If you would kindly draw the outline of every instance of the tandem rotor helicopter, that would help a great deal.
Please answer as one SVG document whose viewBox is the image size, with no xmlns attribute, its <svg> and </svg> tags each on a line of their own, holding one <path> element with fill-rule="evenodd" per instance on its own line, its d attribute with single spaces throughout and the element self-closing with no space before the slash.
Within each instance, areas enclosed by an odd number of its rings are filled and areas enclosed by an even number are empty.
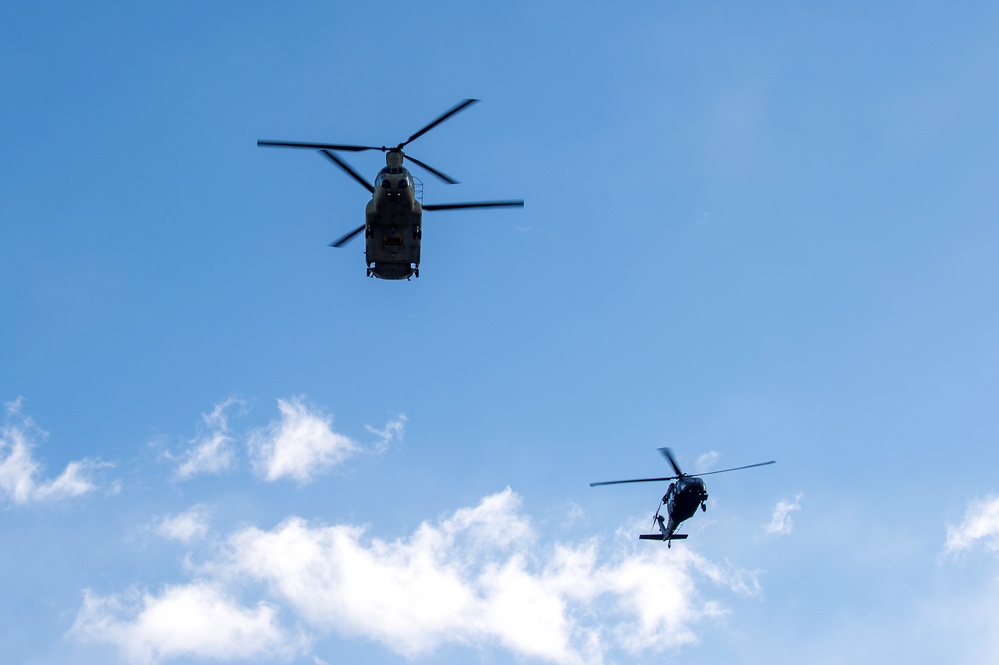
<svg viewBox="0 0 999 665">
<path fill-rule="evenodd" d="M 669 448 L 658 448 L 659 452 L 664 456 L 671 465 L 677 475 L 669 477 L 609 481 L 590 483 L 591 487 L 597 486 L 630 483 L 668 481 L 676 481 L 671 482 L 654 517 L 654 522 L 660 530 L 659 534 L 640 534 L 639 538 L 645 540 L 657 540 L 666 541 L 669 548 L 673 539 L 686 539 L 688 535 L 675 533 L 680 524 L 694 515 L 698 506 L 705 512 L 708 495 L 702 478 L 688 475 L 682 472 Z M 775 460 L 765 462 L 704 473 L 699 475 L 707 475 L 774 464 Z M 662 506 L 666 506 L 667 513 L 665 517 L 660 514 Z"/>
<path fill-rule="evenodd" d="M 402 151 L 407 145 L 479 100 L 466 99 L 441 115 L 395 147 L 385 147 L 299 142 L 258 140 L 257 146 L 286 147 L 315 149 L 333 162 L 371 193 L 372 197 L 366 206 L 365 223 L 331 243 L 331 247 L 341 247 L 363 231 L 365 232 L 367 276 L 393 280 L 408 279 L 419 274 L 423 211 L 505 207 L 523 207 L 524 201 L 516 200 L 439 204 L 422 204 L 422 182 L 415 178 L 403 165 L 405 158 L 449 184 L 457 184 L 455 179 Z M 386 165 L 377 175 L 372 185 L 335 153 L 340 152 L 358 152 L 378 149 L 386 154 Z"/>
</svg>

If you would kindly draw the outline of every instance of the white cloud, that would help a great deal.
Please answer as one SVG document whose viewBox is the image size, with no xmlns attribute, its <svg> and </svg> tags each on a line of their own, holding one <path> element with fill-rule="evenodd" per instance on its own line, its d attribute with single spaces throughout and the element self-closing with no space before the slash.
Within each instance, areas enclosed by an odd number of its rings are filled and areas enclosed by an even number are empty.
<svg viewBox="0 0 999 665">
<path fill-rule="evenodd" d="M 179 458 L 180 462 L 175 471 L 176 479 L 185 480 L 200 474 L 218 474 L 231 468 L 235 454 L 233 439 L 230 435 L 226 414 L 226 410 L 235 405 L 242 405 L 243 402 L 235 398 L 229 398 L 215 406 L 210 414 L 202 414 L 205 430 L 189 442 L 189 447 Z M 168 459 L 174 459 L 168 454 Z"/>
<path fill-rule="evenodd" d="M 394 442 L 401 442 L 403 438 L 407 419 L 405 415 L 401 415 L 387 424 L 383 429 L 378 429 L 366 424 L 366 430 L 380 438 L 375 445 L 375 453 L 383 453 Z"/>
<path fill-rule="evenodd" d="M 988 549 L 992 551 L 999 551 L 999 496 L 991 496 L 984 499 L 976 499 L 971 502 L 960 525 L 947 527 L 947 537 L 945 547 L 946 552 L 952 554 L 965 550 L 973 546 L 976 542 L 984 540 Z"/>
<path fill-rule="evenodd" d="M 365 537 L 365 529 L 352 525 L 314 526 L 299 518 L 289 518 L 271 530 L 246 528 L 230 536 L 224 553 L 202 567 L 202 573 L 243 585 L 249 580 L 262 583 L 272 599 L 285 605 L 311 629 L 367 637 L 407 657 L 425 654 L 445 644 L 498 645 L 518 655 L 561 664 L 600 663 L 609 648 L 622 648 L 631 653 L 669 649 L 697 640 L 692 628 L 698 621 L 724 612 L 716 602 L 702 600 L 696 581 L 705 579 L 737 593 L 756 593 L 759 588 L 753 575 L 729 573 L 686 550 L 636 546 L 630 539 L 602 561 L 596 541 L 539 547 L 530 520 L 519 512 L 520 499 L 509 489 L 483 499 L 476 507 L 460 509 L 437 524 L 423 523 L 410 537 L 389 541 Z"/>
<path fill-rule="evenodd" d="M 382 453 L 393 443 L 402 441 L 405 430 L 406 416 L 401 415 L 390 421 L 381 429 L 367 425 L 366 429 L 378 438 L 367 450 L 348 437 L 333 431 L 331 418 L 315 407 L 306 405 L 302 397 L 277 400 L 281 418 L 264 428 L 251 432 L 248 438 L 249 454 L 257 475 L 268 481 L 289 478 L 305 484 L 315 476 L 352 456 L 365 452 Z M 235 465 L 237 447 L 228 423 L 227 412 L 234 406 L 244 406 L 245 402 L 236 398 L 230 398 L 214 406 L 212 413 L 202 414 L 203 424 L 198 435 L 189 441 L 184 451 L 178 454 L 166 452 L 163 457 L 177 464 L 173 474 L 177 480 L 186 480 L 201 474 L 217 474 L 228 470 Z"/>
<path fill-rule="evenodd" d="M 209 531 L 209 517 L 208 508 L 203 504 L 199 504 L 183 512 L 175 515 L 163 517 L 156 522 L 156 530 L 162 537 L 187 543 L 203 538 Z"/>
<path fill-rule="evenodd" d="M 308 643 L 329 633 L 366 638 L 410 659 L 450 645 L 503 649 L 514 656 L 564 665 L 599 665 L 620 651 L 632 658 L 669 650 L 697 641 L 696 625 L 727 613 L 717 601 L 705 598 L 701 587 L 708 585 L 732 593 L 754 595 L 760 591 L 755 574 L 714 565 L 686 548 L 670 548 L 634 541 L 632 533 L 604 548 L 597 539 L 541 545 L 529 518 L 521 512 L 519 497 L 508 488 L 432 523 L 424 522 L 411 534 L 391 541 L 368 536 L 361 526 L 313 524 L 292 516 L 269 530 L 244 526 L 210 548 L 198 564 L 187 567 L 201 578 L 191 583 L 166 587 L 158 594 L 132 592 L 103 598 L 87 592 L 72 632 L 79 639 L 113 645 L 128 662 L 149 663 L 184 657 L 225 660 L 306 655 Z M 204 524 L 193 510 L 160 522 L 163 534 L 183 539 Z M 256 605 L 239 604 L 235 595 L 255 588 L 261 595 Z"/>
<path fill-rule="evenodd" d="M 771 534 L 782 535 L 790 534 L 793 530 L 793 524 L 790 513 L 801 510 L 800 501 L 803 495 L 799 492 L 792 501 L 784 500 L 779 500 L 774 509 L 770 523 L 765 526 L 766 532 Z"/>
<path fill-rule="evenodd" d="M 107 644 L 117 647 L 125 660 L 131 663 L 151 664 L 178 657 L 189 657 L 228 660 L 269 657 L 288 660 L 306 646 L 301 638 L 289 634 L 278 626 L 277 608 L 262 601 L 254 607 L 243 607 L 217 586 L 209 582 L 196 581 L 190 584 L 166 587 L 159 596 L 131 592 L 119 596 L 101 597 L 85 591 L 83 604 L 70 633 L 84 641 Z"/>
<path fill-rule="evenodd" d="M 4 496 L 15 504 L 23 505 L 34 502 L 58 500 L 83 495 L 97 488 L 92 476 L 97 469 L 112 466 L 111 464 L 89 459 L 69 462 L 61 474 L 54 479 L 43 481 L 38 478 L 44 467 L 34 459 L 32 452 L 37 443 L 47 438 L 47 433 L 37 428 L 31 419 L 21 414 L 21 398 L 13 402 L 5 404 L 6 416 L 4 424 L 0 431 L 0 497 Z"/>
<path fill-rule="evenodd" d="M 360 446 L 347 436 L 334 432 L 332 428 L 332 418 L 304 404 L 302 398 L 293 398 L 289 400 L 278 399 L 278 406 L 281 413 L 281 419 L 252 434 L 249 443 L 251 453 L 257 473 L 266 480 L 271 482 L 284 478 L 290 478 L 301 483 L 308 483 L 316 475 L 340 463 L 361 451 Z"/>
</svg>

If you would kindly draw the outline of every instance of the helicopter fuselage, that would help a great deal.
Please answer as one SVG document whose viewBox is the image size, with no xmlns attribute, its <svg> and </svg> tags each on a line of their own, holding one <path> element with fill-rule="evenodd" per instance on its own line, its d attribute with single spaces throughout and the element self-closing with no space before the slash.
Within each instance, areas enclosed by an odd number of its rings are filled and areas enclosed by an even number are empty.
<svg viewBox="0 0 999 665">
<path fill-rule="evenodd" d="M 661 534 L 661 540 L 668 542 L 674 539 L 687 539 L 686 534 L 675 534 L 681 523 L 693 516 L 699 506 L 705 511 L 708 496 L 705 485 L 702 479 L 695 477 L 683 476 L 670 484 L 662 500 L 662 505 L 666 506 L 667 511 L 666 517 L 656 512 L 655 519 Z M 648 535 L 641 535 L 641 539 L 660 539 L 660 536 Z"/>
<path fill-rule="evenodd" d="M 708 497 L 705 484 L 701 478 L 688 476 L 683 476 L 670 484 L 669 488 L 663 498 L 663 503 L 667 508 L 670 523 L 674 525 L 674 529 L 681 523 L 694 515 L 698 507 L 704 505 Z"/>
<path fill-rule="evenodd" d="M 365 221 L 366 257 L 368 275 L 384 279 L 396 280 L 419 276 L 419 271 L 422 229 L 422 207 L 416 196 L 413 175 L 402 166 L 401 154 L 389 152 L 386 167 L 381 170 L 375 180 L 372 197 L 366 206 Z"/>
</svg>

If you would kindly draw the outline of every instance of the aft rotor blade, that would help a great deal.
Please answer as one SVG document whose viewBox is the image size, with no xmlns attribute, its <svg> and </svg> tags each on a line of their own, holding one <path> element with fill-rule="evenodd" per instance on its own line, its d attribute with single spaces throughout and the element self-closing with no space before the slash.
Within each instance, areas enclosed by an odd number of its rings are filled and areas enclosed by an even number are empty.
<svg viewBox="0 0 999 665">
<path fill-rule="evenodd" d="M 449 184 L 458 184 L 459 181 L 452 178 L 446 174 L 407 154 L 405 158 L 420 166 L 426 170 Z"/>
<path fill-rule="evenodd" d="M 673 477 L 649 478 L 624 480 L 606 481 L 590 483 L 590 487 L 609 485 L 632 483 L 655 482 L 676 480 L 681 476 L 671 476 Z"/>
<path fill-rule="evenodd" d="M 671 465 L 675 472 L 679 476 L 684 476 L 683 472 L 679 468 L 671 451 L 667 446 L 663 448 L 659 448 L 658 450 L 667 460 Z"/>
<path fill-rule="evenodd" d="M 464 203 L 440 204 L 428 204 L 422 206 L 423 210 L 429 211 L 438 210 L 468 209 L 475 208 L 508 207 L 524 207 L 524 200 L 512 200 L 510 201 L 476 202 Z"/>
<path fill-rule="evenodd" d="M 258 140 L 256 145 L 264 147 L 286 147 L 334 150 L 350 152 L 356 152 L 370 150 L 384 150 L 380 147 L 318 143 L 280 141 Z"/>
<path fill-rule="evenodd" d="M 345 244 L 361 232 L 365 230 L 365 225 L 361 225 L 361 226 L 355 229 L 333 242 L 328 246 L 338 248 Z"/>
<path fill-rule="evenodd" d="M 397 147 L 400 149 L 429 131 L 469 106 L 479 101 L 475 99 L 466 99 L 461 102 L 451 109 L 443 114 L 408 138 L 405 142 Z"/>
<path fill-rule="evenodd" d="M 333 153 L 325 149 L 319 151 L 323 154 L 357 181 L 371 193 L 375 192 L 372 184 L 367 181 L 348 164 Z"/>
<path fill-rule="evenodd" d="M 698 476 L 708 475 L 731 471 L 751 468 L 763 466 L 773 464 L 777 462 L 774 459 L 769 461 L 743 466 L 720 470 L 696 474 Z"/>
</svg>

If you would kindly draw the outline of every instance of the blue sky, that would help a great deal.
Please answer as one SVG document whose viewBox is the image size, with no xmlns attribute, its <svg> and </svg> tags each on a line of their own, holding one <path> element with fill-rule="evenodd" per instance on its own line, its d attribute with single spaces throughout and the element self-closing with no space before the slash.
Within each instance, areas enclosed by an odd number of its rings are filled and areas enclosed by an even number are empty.
<svg viewBox="0 0 999 665">
<path fill-rule="evenodd" d="M 0 166 L 0 349 L 0 529 L 0 646 L 11 663 L 622 663 L 681 658 L 687 663 L 986 662 L 999 650 L 999 450 L 999 314 L 999 229 L 999 9 L 990 3 L 884 2 L 813 8 L 791 3 L 493 3 L 239 5 L 7 2 L 0 11 L 0 111 L 7 134 Z M 465 97 L 483 100 L 409 146 L 413 154 L 463 181 L 450 187 L 423 173 L 426 202 L 525 198 L 524 210 L 427 213 L 420 279 L 396 284 L 365 278 L 362 242 L 335 251 L 326 244 L 362 222 L 366 192 L 310 151 L 258 149 L 256 139 L 395 144 Z M 684 526 L 691 538 L 670 549 L 640 541 L 664 487 L 588 487 L 592 481 L 667 473 L 660 447 L 671 446 L 685 470 L 704 471 L 776 458 L 778 465 L 707 478 L 711 508 Z M 384 162 L 364 152 L 347 160 L 371 179 Z"/>
</svg>

